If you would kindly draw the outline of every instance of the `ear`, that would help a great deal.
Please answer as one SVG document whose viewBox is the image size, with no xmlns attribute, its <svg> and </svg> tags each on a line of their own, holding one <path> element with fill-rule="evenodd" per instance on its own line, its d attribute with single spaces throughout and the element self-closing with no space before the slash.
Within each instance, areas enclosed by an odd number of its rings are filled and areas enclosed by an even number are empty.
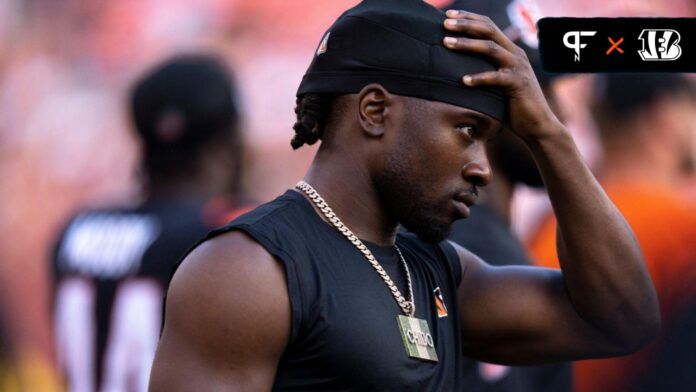
<svg viewBox="0 0 696 392">
<path fill-rule="evenodd" d="M 385 122 L 389 112 L 390 106 L 393 101 L 393 97 L 385 88 L 378 84 L 373 83 L 366 86 L 360 91 L 358 99 L 359 107 L 359 121 L 363 130 L 371 136 L 382 136 L 385 131 Z"/>
</svg>

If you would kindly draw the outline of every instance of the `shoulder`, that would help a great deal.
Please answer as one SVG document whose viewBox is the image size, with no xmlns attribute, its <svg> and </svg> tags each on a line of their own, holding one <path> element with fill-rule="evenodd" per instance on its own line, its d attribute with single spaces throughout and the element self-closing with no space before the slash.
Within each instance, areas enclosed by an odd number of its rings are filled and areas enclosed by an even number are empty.
<svg viewBox="0 0 696 392">
<path fill-rule="evenodd" d="M 303 197 L 293 190 L 289 190 L 284 193 L 273 200 L 260 205 L 238 216 L 226 226 L 236 226 L 262 224 L 273 220 L 279 217 L 292 217 L 302 213 L 302 209 L 299 208 Z"/>
<path fill-rule="evenodd" d="M 237 303 L 243 289 L 253 288 L 257 295 L 268 295 L 285 292 L 283 289 L 285 280 L 282 265 L 263 247 L 242 231 L 231 231 L 212 238 L 200 244 L 184 259 L 174 275 L 171 282 L 168 301 L 176 302 L 183 295 L 189 297 L 193 296 L 212 300 L 222 306 L 242 306 Z M 267 282 L 271 287 L 258 287 Z"/>
<path fill-rule="evenodd" d="M 290 308 L 282 267 L 273 257 L 243 232 L 233 231 L 218 236 L 203 243 L 188 255 L 174 275 L 167 296 L 164 324 L 151 377 L 151 390 L 194 390 L 205 384 L 211 389 L 270 389 L 279 359 L 290 341 Z"/>
<path fill-rule="evenodd" d="M 253 336 L 254 340 L 258 338 L 274 340 L 279 344 L 286 345 L 290 326 L 290 307 L 283 267 L 273 256 L 244 232 L 232 231 L 206 241 L 194 249 L 183 261 L 173 276 L 167 295 L 165 329 L 173 329 L 179 333 L 190 334 L 200 340 L 215 345 L 231 339 L 237 341 L 240 337 L 228 336 L 231 330 L 240 331 Z"/>
<path fill-rule="evenodd" d="M 314 231 L 311 227 L 310 218 L 318 219 L 311 207 L 303 204 L 308 202 L 297 192 L 289 190 L 282 195 L 271 201 L 261 205 L 248 212 L 243 214 L 224 226 L 209 233 L 201 242 L 206 243 L 213 239 L 234 231 L 240 231 L 246 234 L 245 238 L 249 239 L 253 242 L 252 246 L 276 257 L 285 264 L 289 263 L 293 264 L 296 258 L 294 254 L 300 251 L 301 244 L 314 240 Z M 246 248 L 250 247 L 247 245 L 235 244 Z"/>
<path fill-rule="evenodd" d="M 274 316 L 287 314 L 292 316 L 292 323 L 275 323 L 283 330 L 292 328 L 292 336 L 296 335 L 301 320 L 302 296 L 301 268 L 311 263 L 303 249 L 304 245 L 311 236 L 311 230 L 307 229 L 307 210 L 302 204 L 302 196 L 290 190 L 283 195 L 237 218 L 225 226 L 211 232 L 192 248 L 177 267 L 172 277 L 166 303 L 166 324 L 184 323 L 191 307 L 203 317 L 214 318 L 216 312 L 224 315 L 227 323 L 240 321 L 232 319 L 239 313 L 253 315 L 254 319 L 244 321 L 273 323 Z M 200 307 L 201 302 L 207 306 Z"/>
</svg>

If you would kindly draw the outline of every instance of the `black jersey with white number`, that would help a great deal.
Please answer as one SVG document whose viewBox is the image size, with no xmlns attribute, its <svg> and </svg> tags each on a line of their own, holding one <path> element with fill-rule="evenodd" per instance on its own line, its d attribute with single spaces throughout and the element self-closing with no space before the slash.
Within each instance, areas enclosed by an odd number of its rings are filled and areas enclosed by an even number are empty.
<svg viewBox="0 0 696 392">
<path fill-rule="evenodd" d="M 70 222 L 57 245 L 54 258 L 54 320 L 58 357 L 71 391 L 145 391 L 160 332 L 163 298 L 173 266 L 188 248 L 212 228 L 202 202 L 152 202 L 135 209 L 118 209 L 88 212 L 79 215 Z M 220 216 L 232 216 L 227 212 Z"/>
</svg>

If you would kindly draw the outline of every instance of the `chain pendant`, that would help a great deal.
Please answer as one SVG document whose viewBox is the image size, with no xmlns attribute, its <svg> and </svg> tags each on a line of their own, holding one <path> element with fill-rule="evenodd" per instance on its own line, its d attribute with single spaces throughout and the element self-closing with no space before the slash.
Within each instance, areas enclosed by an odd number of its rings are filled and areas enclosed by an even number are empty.
<svg viewBox="0 0 696 392">
<path fill-rule="evenodd" d="M 307 196 L 339 232 L 345 236 L 351 243 L 355 245 L 373 267 L 386 284 L 404 314 L 412 317 L 415 313 L 415 305 L 412 285 L 410 273 L 408 266 L 398 246 L 394 244 L 406 273 L 408 289 L 408 300 L 405 299 L 390 277 L 376 259 L 372 253 L 352 231 L 346 226 L 342 222 L 313 187 L 304 181 L 300 181 L 296 184 L 296 188 L 300 190 L 307 195 Z"/>
</svg>

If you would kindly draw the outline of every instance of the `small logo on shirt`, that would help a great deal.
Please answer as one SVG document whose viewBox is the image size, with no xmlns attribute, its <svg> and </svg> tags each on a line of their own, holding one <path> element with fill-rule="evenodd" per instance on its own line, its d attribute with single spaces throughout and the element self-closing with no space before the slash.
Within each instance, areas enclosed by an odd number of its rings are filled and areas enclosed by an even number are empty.
<svg viewBox="0 0 696 392">
<path fill-rule="evenodd" d="M 441 290 L 438 286 L 435 290 L 433 290 L 436 308 L 437 308 L 437 313 L 439 318 L 447 317 L 449 315 L 448 314 L 442 294 Z"/>
<path fill-rule="evenodd" d="M 317 50 L 316 56 L 317 54 L 317 56 L 322 54 L 326 52 L 328 48 L 328 40 L 330 36 L 331 32 L 327 32 L 323 38 Z"/>
</svg>

